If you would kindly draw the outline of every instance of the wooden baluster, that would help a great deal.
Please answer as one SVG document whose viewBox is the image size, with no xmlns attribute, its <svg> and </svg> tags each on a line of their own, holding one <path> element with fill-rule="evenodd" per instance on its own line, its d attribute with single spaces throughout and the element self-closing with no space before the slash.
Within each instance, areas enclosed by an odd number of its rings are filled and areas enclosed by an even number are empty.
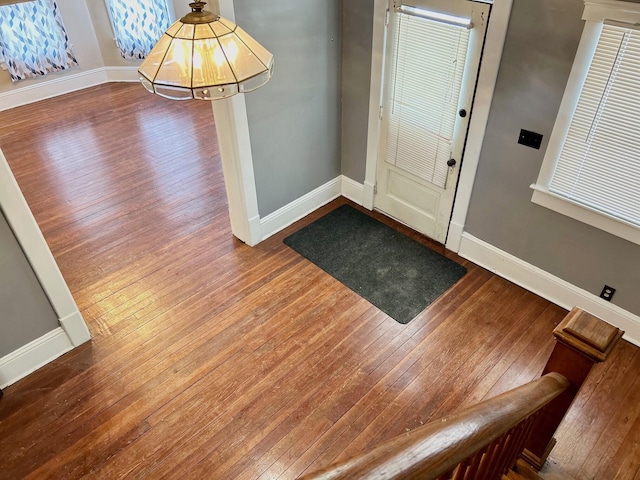
<svg viewBox="0 0 640 480">
<path fill-rule="evenodd" d="M 454 470 L 454 474 L 451 478 L 453 479 L 451 480 L 463 480 L 466 472 L 469 466 L 469 460 L 464 460 L 466 461 L 461 462 L 458 467 Z"/>
<path fill-rule="evenodd" d="M 472 480 L 476 478 L 477 474 L 481 461 L 483 457 L 487 451 L 486 447 L 475 454 L 470 463 L 470 466 L 466 470 L 464 480 Z"/>
<path fill-rule="evenodd" d="M 501 475 L 505 473 L 510 468 L 511 468 L 514 462 L 513 453 L 517 448 L 519 444 L 521 444 L 523 436 L 525 432 L 526 424 L 527 420 L 526 420 L 510 431 L 506 441 L 502 448 L 502 452 L 499 460 L 497 473 Z"/>
<path fill-rule="evenodd" d="M 489 449 L 489 453 L 487 456 L 487 461 L 483 467 L 482 463 L 478 478 L 480 479 L 493 480 L 495 476 L 495 472 L 494 472 L 499 454 L 500 456 L 501 447 L 507 434 L 506 433 L 496 439 L 491 445 Z"/>
<path fill-rule="evenodd" d="M 536 420 L 529 439 L 526 443 L 522 458 L 538 470 L 540 470 L 556 442 L 553 436 L 595 363 L 604 361 L 624 332 L 619 329 L 580 309 L 574 308 L 555 329 L 556 345 L 543 373 L 556 372 L 565 376 L 570 381 L 570 386 L 565 392 L 550 403 Z"/>
<path fill-rule="evenodd" d="M 520 453 L 523 449 L 524 443 L 528 439 L 536 417 L 538 416 L 539 412 L 538 412 L 524 421 L 518 428 L 519 428 L 517 436 L 508 453 L 506 465 L 509 469 L 513 467 Z"/>
<path fill-rule="evenodd" d="M 490 463 L 496 447 L 495 442 L 493 442 L 487 447 L 486 451 L 482 457 L 475 476 L 474 479 L 480 479 L 485 478 Z"/>
<path fill-rule="evenodd" d="M 503 475 L 515 465 L 516 460 L 522 451 L 525 440 L 527 439 L 530 433 L 536 413 L 523 421 L 510 432 L 510 437 L 503 456 L 500 460 L 500 468 L 495 472 L 499 475 Z"/>
<path fill-rule="evenodd" d="M 452 480 L 452 477 L 455 471 L 456 473 L 457 469 L 454 469 L 454 470 L 448 473 L 444 474 L 437 478 L 437 480 Z"/>
<path fill-rule="evenodd" d="M 497 457 L 493 471 L 494 478 L 497 475 L 502 474 L 504 469 L 507 462 L 507 457 L 509 450 L 514 442 L 522 423 L 509 431 L 503 438 L 500 445 L 499 454 Z"/>
</svg>

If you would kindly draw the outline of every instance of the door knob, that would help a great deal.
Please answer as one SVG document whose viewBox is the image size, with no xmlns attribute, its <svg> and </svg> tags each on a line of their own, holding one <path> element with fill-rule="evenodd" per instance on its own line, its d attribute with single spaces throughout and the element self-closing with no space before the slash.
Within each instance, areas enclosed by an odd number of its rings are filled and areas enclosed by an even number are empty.
<svg viewBox="0 0 640 480">
<path fill-rule="evenodd" d="M 451 159 L 447 161 L 447 166 L 450 167 L 454 167 L 456 165 L 457 161 L 455 159 Z"/>
</svg>

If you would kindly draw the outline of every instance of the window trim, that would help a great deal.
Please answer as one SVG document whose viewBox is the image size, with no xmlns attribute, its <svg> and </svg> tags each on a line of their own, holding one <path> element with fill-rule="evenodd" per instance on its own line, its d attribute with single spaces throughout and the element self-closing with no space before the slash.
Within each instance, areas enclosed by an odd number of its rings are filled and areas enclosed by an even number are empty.
<svg viewBox="0 0 640 480">
<path fill-rule="evenodd" d="M 614 0 L 586 0 L 583 18 L 586 22 L 552 133 L 545 154 L 541 169 L 536 183 L 531 185 L 533 191 L 532 202 L 632 242 L 640 245 L 640 227 L 561 196 L 549 191 L 549 186 L 575 111 L 605 20 L 634 24 L 640 23 L 640 4 L 631 3 Z"/>
</svg>

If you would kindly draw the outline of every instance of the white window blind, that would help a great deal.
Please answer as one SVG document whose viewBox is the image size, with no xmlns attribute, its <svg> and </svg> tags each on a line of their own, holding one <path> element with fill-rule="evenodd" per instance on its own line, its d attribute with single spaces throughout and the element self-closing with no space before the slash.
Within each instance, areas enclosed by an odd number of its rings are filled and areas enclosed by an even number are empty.
<svg viewBox="0 0 640 480">
<path fill-rule="evenodd" d="M 635 27 L 605 23 L 590 67 L 563 147 L 549 187 L 550 191 L 573 201 L 630 223 L 640 226 L 640 124 L 637 113 L 640 108 L 640 33 Z"/>
<path fill-rule="evenodd" d="M 469 40 L 469 30 L 466 28 L 402 13 L 396 13 L 391 50 L 387 114 L 388 124 L 386 161 L 391 164 L 438 186 L 445 188 L 448 167 L 446 163 L 451 157 L 452 141 Z"/>
</svg>

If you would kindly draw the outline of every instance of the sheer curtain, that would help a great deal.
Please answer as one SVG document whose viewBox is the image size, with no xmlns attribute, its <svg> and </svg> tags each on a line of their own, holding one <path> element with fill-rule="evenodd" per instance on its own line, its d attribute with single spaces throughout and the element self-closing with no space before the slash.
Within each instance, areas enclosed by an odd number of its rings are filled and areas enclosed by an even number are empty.
<svg viewBox="0 0 640 480">
<path fill-rule="evenodd" d="M 170 25 L 169 14 L 165 0 L 105 0 L 113 28 L 116 43 L 123 58 L 132 60 L 145 58 L 164 32 Z"/>
<path fill-rule="evenodd" d="M 57 5 L 54 0 L 38 0 L 29 2 L 0 6 L 0 61 L 9 71 L 12 82 L 31 77 L 41 76 L 51 72 L 63 70 L 79 65 L 74 55 Z"/>
</svg>

